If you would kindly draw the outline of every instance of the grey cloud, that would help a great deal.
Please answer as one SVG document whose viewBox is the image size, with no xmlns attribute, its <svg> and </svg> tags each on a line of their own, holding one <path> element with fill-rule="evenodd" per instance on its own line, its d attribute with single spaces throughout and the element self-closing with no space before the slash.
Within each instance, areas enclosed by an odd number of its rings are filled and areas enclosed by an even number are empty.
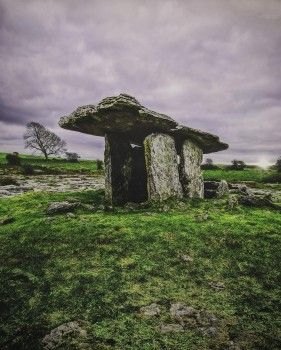
<svg viewBox="0 0 281 350">
<path fill-rule="evenodd" d="M 69 113 L 79 105 L 98 102 L 102 97 L 126 92 L 135 96 L 146 106 L 170 115 L 182 123 L 215 133 L 230 144 L 230 150 L 212 155 L 215 160 L 224 161 L 237 157 L 253 162 L 262 154 L 273 159 L 280 155 L 281 73 L 280 68 L 281 46 L 281 2 L 277 0 L 234 1 L 214 0 L 199 1 L 166 0 L 139 1 L 135 0 L 103 1 L 36 1 L 0 0 L 0 51 L 1 55 L 0 96 L 0 119 L 5 130 L 15 124 L 22 127 L 10 129 L 18 133 L 27 121 L 32 119 L 40 121 L 66 139 L 70 148 L 75 148 L 83 155 L 96 157 L 102 155 L 103 139 L 59 129 L 57 123 L 59 117 Z M 0 139 L 1 148 L 15 147 L 22 149 L 21 134 L 10 134 L 12 144 L 7 137 Z"/>
</svg>

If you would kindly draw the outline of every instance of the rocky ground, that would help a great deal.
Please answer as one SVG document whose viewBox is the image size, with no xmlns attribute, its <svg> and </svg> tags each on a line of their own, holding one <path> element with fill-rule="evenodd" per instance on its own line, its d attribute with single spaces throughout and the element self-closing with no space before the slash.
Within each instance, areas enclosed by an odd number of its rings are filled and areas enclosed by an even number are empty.
<svg viewBox="0 0 281 350">
<path fill-rule="evenodd" d="M 13 195 L 17 195 L 25 192 L 32 191 L 39 192 L 37 191 L 56 192 L 69 192 L 88 190 L 95 190 L 100 189 L 104 187 L 104 178 L 101 176 L 77 175 L 38 175 L 34 176 L 14 175 L 13 178 L 18 185 L 10 185 L 0 186 L 0 198 Z"/>
<path fill-rule="evenodd" d="M 0 186 L 0 198 L 9 196 L 18 195 L 22 193 L 32 191 L 36 192 L 40 191 L 51 192 L 74 192 L 88 190 L 96 190 L 104 188 L 104 176 L 76 175 L 71 175 L 67 174 L 65 175 L 37 175 L 33 176 L 17 175 L 13 175 L 14 184 L 5 185 Z M 255 195 L 259 195 L 270 196 L 274 202 L 281 202 L 281 191 L 277 184 L 264 184 L 263 188 L 255 187 L 253 182 L 250 185 L 244 181 L 239 184 L 229 184 L 229 193 L 242 193 L 245 189 L 249 192 Z M 209 185 L 213 186 L 213 184 L 219 184 L 219 182 L 211 181 L 205 181 L 205 188 Z M 205 197 L 209 197 L 205 192 Z"/>
</svg>

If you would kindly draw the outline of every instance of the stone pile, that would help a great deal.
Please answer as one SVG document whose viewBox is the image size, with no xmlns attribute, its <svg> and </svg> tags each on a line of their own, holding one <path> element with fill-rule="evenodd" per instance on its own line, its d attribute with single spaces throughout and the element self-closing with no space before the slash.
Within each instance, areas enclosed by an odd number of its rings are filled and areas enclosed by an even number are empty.
<svg viewBox="0 0 281 350">
<path fill-rule="evenodd" d="M 99 104 L 80 107 L 68 116 L 60 119 L 59 124 L 62 128 L 105 137 L 105 196 L 108 204 L 124 204 L 128 202 L 142 202 L 147 200 L 160 201 L 173 197 L 178 198 L 186 197 L 193 198 L 203 198 L 204 194 L 203 179 L 200 167 L 202 160 L 203 153 L 215 152 L 228 148 L 227 144 L 221 142 L 217 136 L 180 125 L 169 116 L 152 111 L 140 104 L 135 98 L 125 94 L 121 94 L 117 96 L 104 98 Z"/>
</svg>

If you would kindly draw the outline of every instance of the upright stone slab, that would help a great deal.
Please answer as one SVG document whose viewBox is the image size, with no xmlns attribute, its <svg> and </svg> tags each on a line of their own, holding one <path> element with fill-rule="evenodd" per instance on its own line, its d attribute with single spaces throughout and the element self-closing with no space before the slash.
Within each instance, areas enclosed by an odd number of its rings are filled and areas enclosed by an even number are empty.
<svg viewBox="0 0 281 350">
<path fill-rule="evenodd" d="M 177 160 L 177 156 L 174 138 L 165 134 L 158 133 L 156 134 L 152 134 L 146 137 L 144 141 L 146 166 L 147 172 L 147 179 L 148 199 L 152 200 L 161 201 L 171 197 L 182 198 L 182 187 L 179 180 L 179 174 Z"/>
<path fill-rule="evenodd" d="M 204 198 L 204 183 L 201 168 L 201 166 L 203 155 L 202 151 L 196 144 L 189 140 L 184 140 L 181 151 L 180 170 L 180 177 L 183 190 L 185 196 L 191 198 Z"/>
<path fill-rule="evenodd" d="M 105 200 L 107 204 L 124 204 L 129 201 L 129 186 L 131 178 L 131 146 L 129 140 L 125 137 L 123 135 L 110 133 L 105 135 L 105 152 L 104 156 L 105 170 Z"/>
</svg>

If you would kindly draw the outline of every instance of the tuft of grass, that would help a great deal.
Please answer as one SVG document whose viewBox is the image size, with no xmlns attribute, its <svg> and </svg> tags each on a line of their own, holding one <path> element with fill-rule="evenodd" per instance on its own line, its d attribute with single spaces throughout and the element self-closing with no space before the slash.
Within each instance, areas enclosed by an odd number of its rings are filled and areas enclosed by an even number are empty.
<svg viewBox="0 0 281 350">
<path fill-rule="evenodd" d="M 1 267 L 0 271 L 1 329 L 0 347 L 4 349 L 41 349 L 40 339 L 53 328 L 65 322 L 80 319 L 87 322 L 90 346 L 95 349 L 134 350 L 223 349 L 230 338 L 236 340 L 243 349 L 279 349 L 281 341 L 280 334 L 280 261 L 281 245 L 280 232 L 281 216 L 270 209 L 256 209 L 240 207 L 231 211 L 227 209 L 226 199 L 201 200 L 175 204 L 165 211 L 156 206 L 148 208 L 140 207 L 130 211 L 125 208 L 117 208 L 112 212 L 77 210 L 75 219 L 62 214 L 50 219 L 44 213 L 50 201 L 75 200 L 98 207 L 103 201 L 103 191 L 88 191 L 81 193 L 27 193 L 19 196 L 2 199 L 0 203 L 0 217 L 12 215 L 15 219 L 13 223 L 0 227 L 0 245 Z M 159 332 L 159 324 L 175 322 L 169 316 L 169 304 L 180 301 L 199 309 L 205 309 L 215 314 L 221 324 L 216 338 L 205 337 L 195 330 L 188 330 L 182 333 L 163 334 Z M 142 317 L 139 312 L 140 308 L 155 301 L 161 306 L 162 312 L 159 317 Z M 211 281 L 224 283 L 225 289 L 218 291 L 209 287 Z M 200 223 L 195 217 L 201 213 L 208 213 L 208 219 Z M 183 254 L 192 255 L 192 261 L 186 262 L 179 257 Z"/>
</svg>

